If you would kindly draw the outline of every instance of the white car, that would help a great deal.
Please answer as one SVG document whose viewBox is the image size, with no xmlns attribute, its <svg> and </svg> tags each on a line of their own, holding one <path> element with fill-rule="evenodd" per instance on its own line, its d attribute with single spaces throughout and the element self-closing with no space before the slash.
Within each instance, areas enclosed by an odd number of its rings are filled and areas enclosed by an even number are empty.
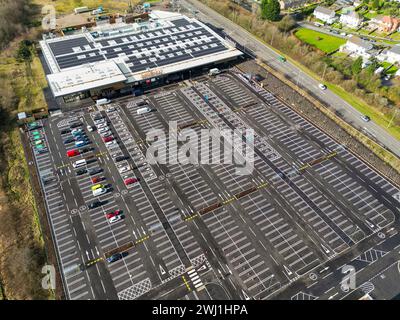
<svg viewBox="0 0 400 320">
<path fill-rule="evenodd" d="M 108 220 L 110 224 L 120 221 L 122 219 L 120 215 L 115 215 L 117 216 L 114 216 L 109 219 Z"/>
<path fill-rule="evenodd" d="M 109 129 L 106 125 L 106 127 L 99 128 L 98 131 L 100 134 L 105 132 L 109 130 Z"/>
<path fill-rule="evenodd" d="M 114 140 L 107 142 L 105 144 L 106 147 L 110 147 L 117 144 L 118 143 Z"/>
<path fill-rule="evenodd" d="M 96 124 L 100 124 L 105 122 L 105 120 L 103 117 L 102 119 L 96 120 L 94 120 L 95 125 Z"/>
<path fill-rule="evenodd" d="M 89 125 L 88 124 L 87 129 L 90 133 L 91 132 L 94 130 L 94 127 L 93 127 Z"/>
<path fill-rule="evenodd" d="M 121 173 L 121 174 L 130 170 L 130 167 L 129 166 L 125 166 L 119 169 L 119 173 Z"/>
<path fill-rule="evenodd" d="M 318 85 L 321 90 L 326 90 L 327 88 L 327 86 L 321 83 Z"/>
<path fill-rule="evenodd" d="M 99 136 L 103 137 L 107 137 L 112 135 L 112 132 L 109 130 L 106 131 L 99 134 L 101 135 Z"/>
<path fill-rule="evenodd" d="M 98 128 L 102 128 L 107 126 L 107 123 L 103 122 L 105 123 L 101 123 L 97 125 Z"/>
<path fill-rule="evenodd" d="M 107 114 L 108 112 L 112 112 L 116 110 L 117 109 L 113 106 L 112 106 L 106 109 Z"/>
</svg>

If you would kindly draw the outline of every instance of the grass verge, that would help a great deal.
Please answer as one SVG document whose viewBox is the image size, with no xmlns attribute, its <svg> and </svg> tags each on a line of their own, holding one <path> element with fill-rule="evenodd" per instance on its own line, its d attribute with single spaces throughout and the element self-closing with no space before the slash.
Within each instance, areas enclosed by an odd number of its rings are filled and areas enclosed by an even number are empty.
<svg viewBox="0 0 400 320">
<path fill-rule="evenodd" d="M 330 53 L 338 49 L 342 45 L 347 41 L 339 37 L 337 37 L 305 28 L 299 28 L 295 33 L 296 37 L 300 40 L 304 42 L 317 48 L 326 53 Z"/>
</svg>

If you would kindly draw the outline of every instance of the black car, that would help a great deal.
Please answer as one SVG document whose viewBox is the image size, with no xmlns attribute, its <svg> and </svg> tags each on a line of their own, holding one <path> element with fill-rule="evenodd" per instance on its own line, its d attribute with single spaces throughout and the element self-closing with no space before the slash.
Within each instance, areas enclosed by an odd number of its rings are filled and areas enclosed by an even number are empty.
<svg viewBox="0 0 400 320">
<path fill-rule="evenodd" d="M 59 132 L 62 134 L 66 134 L 71 132 L 71 130 L 69 129 L 64 129 Z"/>
<path fill-rule="evenodd" d="M 63 143 L 66 144 L 71 143 L 75 141 L 74 138 L 68 138 L 64 140 Z"/>
<path fill-rule="evenodd" d="M 79 152 L 82 153 L 86 153 L 94 150 L 95 149 L 91 147 L 87 147 L 85 148 L 79 149 Z"/>
<path fill-rule="evenodd" d="M 77 176 L 87 173 L 87 170 L 85 169 L 80 169 L 76 171 L 76 174 Z"/>
<path fill-rule="evenodd" d="M 91 169 L 88 171 L 89 175 L 94 175 L 103 171 L 101 168 L 93 168 L 95 169 Z"/>
<path fill-rule="evenodd" d="M 91 203 L 88 205 L 89 210 L 90 209 L 93 209 L 98 207 L 102 205 L 102 202 L 100 201 L 95 201 Z"/>
<path fill-rule="evenodd" d="M 116 162 L 119 162 L 125 160 L 129 158 L 129 156 L 123 156 L 125 155 L 121 156 L 117 156 L 115 159 Z"/>
<path fill-rule="evenodd" d="M 128 252 L 124 252 L 122 253 L 118 253 L 114 254 L 111 256 L 107 258 L 106 259 L 108 263 L 112 263 L 119 260 L 128 255 Z"/>
<path fill-rule="evenodd" d="M 82 123 L 72 123 L 70 126 L 70 128 L 76 128 L 82 126 Z"/>
</svg>

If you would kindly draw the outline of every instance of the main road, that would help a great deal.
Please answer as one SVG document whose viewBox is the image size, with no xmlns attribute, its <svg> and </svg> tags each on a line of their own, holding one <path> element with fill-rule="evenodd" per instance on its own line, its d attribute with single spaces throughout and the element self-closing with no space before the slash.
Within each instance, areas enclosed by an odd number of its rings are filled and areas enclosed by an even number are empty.
<svg viewBox="0 0 400 320">
<path fill-rule="evenodd" d="M 293 79 L 298 84 L 300 84 L 307 89 L 319 95 L 319 99 L 325 104 L 331 107 L 342 115 L 343 119 L 352 125 L 375 139 L 398 156 L 400 156 L 400 141 L 395 138 L 391 135 L 383 128 L 372 121 L 366 123 L 361 118 L 362 114 L 337 95 L 328 89 L 323 91 L 318 86 L 319 82 L 288 61 L 282 62 L 278 61 L 279 54 L 259 40 L 247 31 L 202 3 L 196 0 L 181 0 L 181 7 L 193 12 L 197 9 L 196 17 L 219 28 L 223 28 L 226 34 L 237 42 L 243 45 L 255 55 L 263 60 L 275 69 Z"/>
</svg>

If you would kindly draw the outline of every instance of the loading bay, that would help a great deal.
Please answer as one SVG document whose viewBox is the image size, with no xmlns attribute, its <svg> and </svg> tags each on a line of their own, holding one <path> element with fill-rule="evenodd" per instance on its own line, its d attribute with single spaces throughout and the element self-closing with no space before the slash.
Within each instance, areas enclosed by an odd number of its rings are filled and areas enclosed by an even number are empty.
<svg viewBox="0 0 400 320">
<path fill-rule="evenodd" d="M 399 259 L 399 230 L 400 190 L 347 150 L 256 83 L 248 80 L 235 68 L 213 77 L 203 76 L 187 81 L 172 89 L 163 89 L 144 96 L 118 100 L 106 105 L 53 116 L 41 121 L 40 131 L 48 152 L 34 154 L 36 167 L 40 178 L 67 299 L 346 299 L 354 291 L 342 287 L 343 265 L 354 266 L 357 276 L 357 290 L 364 292 L 371 291 L 370 280 L 381 270 Z M 153 129 L 169 130 L 169 121 L 176 121 L 178 128 L 190 128 L 197 132 L 209 128 L 254 128 L 254 169 L 249 175 L 238 175 L 234 164 L 185 165 L 181 164 L 148 164 L 146 134 Z M 88 152 L 69 159 L 65 153 L 75 147 L 70 133 L 63 133 L 72 123 L 80 123 L 90 142 Z M 87 131 L 101 115 L 106 121 L 117 143 L 106 146 L 97 130 Z M 97 174 L 109 192 L 93 197 L 90 169 L 100 169 Z M 83 173 L 78 176 L 72 165 L 77 159 L 90 158 Z M 105 214 L 120 209 L 124 218 L 111 224 Z M 137 114 L 141 102 L 146 102 L 153 111 L 145 114 Z M 124 253 L 123 259 L 110 263 L 106 259 L 116 253 Z M 99 207 L 90 209 L 89 204 L 96 200 L 102 202 Z M 126 186 L 123 180 L 136 178 L 138 182 Z M 128 156 L 122 162 L 114 160 L 121 155 Z"/>
</svg>

